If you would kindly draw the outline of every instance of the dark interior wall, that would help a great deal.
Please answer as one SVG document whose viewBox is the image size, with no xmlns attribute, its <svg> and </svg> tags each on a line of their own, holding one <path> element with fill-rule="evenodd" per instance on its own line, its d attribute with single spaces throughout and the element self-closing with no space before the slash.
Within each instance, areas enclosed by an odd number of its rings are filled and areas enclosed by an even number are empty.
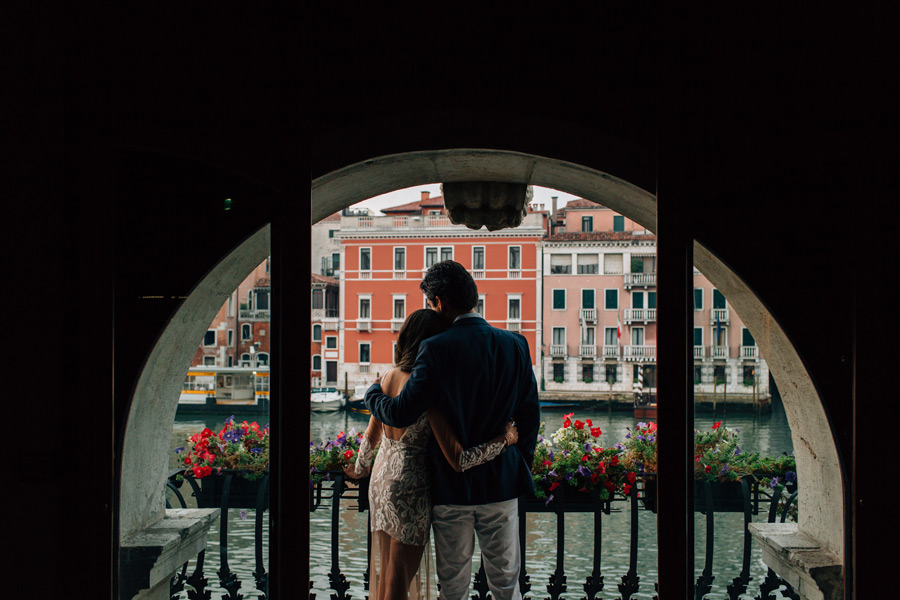
<svg viewBox="0 0 900 600">
<path fill-rule="evenodd" d="M 25 573 L 35 597 L 49 597 L 71 588 L 109 589 L 116 433 L 122 431 L 126 392 L 175 304 L 136 302 L 136 295 L 183 295 L 215 261 L 255 228 L 221 211 L 222 195 L 238 189 L 273 216 L 273 239 L 292 235 L 291 221 L 306 226 L 310 178 L 376 155 L 432 148 L 473 147 L 509 149 L 557 158 L 604 170 L 683 206 L 685 216 L 669 222 L 705 243 L 754 288 L 795 342 L 831 414 L 848 476 L 856 479 L 854 523 L 861 535 L 897 532 L 878 506 L 883 469 L 890 468 L 890 373 L 897 363 L 896 316 L 892 308 L 896 225 L 885 205 L 897 196 L 891 179 L 896 171 L 896 83 L 891 64 L 896 16 L 885 11 L 794 13 L 732 6 L 727 14 L 647 8 L 642 13 L 574 15 L 527 13 L 525 23 L 511 22 L 507 12 L 460 15 L 440 11 L 400 20 L 386 14 L 266 15 L 246 7 L 225 17 L 147 6 L 143 14 L 103 19 L 74 9 L 39 15 L 14 88 L 28 117 L 7 124 L 16 142 L 5 221 L 12 234 L 3 261 L 18 289 L 32 289 L 31 319 L 10 322 L 10 340 L 53 340 L 40 354 L 54 363 L 40 374 L 41 393 L 20 377 L 12 385 L 19 420 L 42 430 L 41 442 L 25 446 L 16 462 L 14 484 L 33 513 L 10 535 L 32 549 L 10 571 Z M 876 590 L 891 565 L 862 542 L 854 576 L 862 590 Z M 211 244 L 183 232 L 200 216 L 221 232 Z M 35 354 L 15 344 L 11 373 L 33 372 Z M 276 249 L 301 263 L 299 245 Z M 248 219 L 266 220 L 261 212 L 250 209 Z"/>
</svg>

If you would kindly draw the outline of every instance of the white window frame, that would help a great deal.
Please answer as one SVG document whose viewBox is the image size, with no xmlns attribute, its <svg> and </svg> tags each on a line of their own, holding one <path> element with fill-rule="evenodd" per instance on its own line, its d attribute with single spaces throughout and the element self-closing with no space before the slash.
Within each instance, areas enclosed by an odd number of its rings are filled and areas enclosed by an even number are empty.
<svg viewBox="0 0 900 600">
<path fill-rule="evenodd" d="M 323 362 L 323 358 L 321 354 L 314 354 L 311 358 L 311 370 L 314 372 L 322 372 Z M 320 359 L 319 360 L 319 365 L 317 369 L 315 365 L 316 358 Z"/>
<path fill-rule="evenodd" d="M 407 311 L 406 294 L 392 294 L 391 313 L 391 330 L 394 332 L 399 332 L 400 328 L 405 320 L 408 313 Z M 403 313 L 402 317 L 396 317 L 396 308 L 398 300 L 402 302 L 403 309 Z"/>
<path fill-rule="evenodd" d="M 473 246 L 471 255 L 472 261 L 472 271 L 482 271 L 486 270 L 486 246 Z M 482 259 L 482 267 L 476 267 L 475 262 L 475 252 L 477 249 L 481 249 Z"/>
<path fill-rule="evenodd" d="M 522 319 L 523 309 L 522 296 L 521 292 L 516 294 L 507 294 L 507 305 L 506 322 L 517 322 L 521 323 Z M 519 317 L 515 318 L 510 317 L 510 309 L 512 300 L 517 300 L 519 305 Z"/>
<path fill-rule="evenodd" d="M 479 293 L 478 297 L 478 301 L 476 304 L 476 310 L 478 306 L 479 301 L 482 305 L 483 312 L 477 313 L 480 314 L 482 318 L 486 318 L 484 312 L 486 312 L 486 295 L 482 293 Z"/>
<path fill-rule="evenodd" d="M 565 311 L 567 308 L 567 288 L 552 288 L 551 291 L 551 296 L 550 300 L 551 310 L 556 311 Z M 555 308 L 555 300 L 554 293 L 558 291 L 563 291 L 563 308 Z"/>
<path fill-rule="evenodd" d="M 216 366 L 216 357 L 213 355 L 208 355 L 203 357 L 203 366 Z"/>
<path fill-rule="evenodd" d="M 435 250 L 435 263 L 445 260 L 441 258 L 442 250 L 450 250 L 450 256 L 449 260 L 455 260 L 455 246 L 425 246 L 423 249 L 423 270 L 427 270 L 431 265 L 428 265 L 427 258 L 428 250 Z"/>
<path fill-rule="evenodd" d="M 523 256 L 522 247 L 521 245 L 508 245 L 507 248 L 507 269 L 510 271 L 522 271 Z M 518 249 L 518 258 L 519 266 L 514 267 L 510 264 L 512 256 L 512 252 L 513 248 Z"/>
<path fill-rule="evenodd" d="M 642 347 L 647 346 L 646 341 L 646 331 L 644 326 L 631 326 L 629 334 L 629 340 L 632 346 L 638 346 Z M 635 335 L 639 330 L 641 334 L 640 336 L 643 343 L 635 345 L 634 340 Z"/>
<path fill-rule="evenodd" d="M 233 347 L 234 345 L 234 329 L 228 329 L 226 334 L 227 338 L 227 346 L 229 347 Z"/>
<path fill-rule="evenodd" d="M 252 326 L 248 323 L 241 323 L 241 341 L 253 340 L 253 330 Z M 245 330 L 249 332 L 247 336 L 243 335 Z"/>
<path fill-rule="evenodd" d="M 208 329 L 204 335 L 203 344 L 204 347 L 211 348 L 218 346 L 218 337 L 216 329 Z M 206 342 L 206 336 L 211 332 L 213 332 L 214 336 L 213 342 L 210 344 Z"/>
<path fill-rule="evenodd" d="M 395 273 L 405 273 L 407 270 L 408 259 L 407 248 L 406 246 L 393 246 L 392 261 L 392 268 Z M 401 268 L 397 268 L 397 253 L 398 249 L 403 251 L 403 264 Z"/>
<path fill-rule="evenodd" d="M 312 341 L 322 343 L 322 334 L 323 328 L 321 324 L 315 323 L 312 328 Z M 315 335 L 318 328 L 318 337 Z"/>
<path fill-rule="evenodd" d="M 254 357 L 254 359 L 256 366 L 260 366 L 262 364 L 265 366 L 269 365 L 270 358 L 270 354 L 266 352 L 257 352 Z M 266 359 L 265 363 L 262 363 L 261 364 L 260 357 L 265 357 Z"/>
<path fill-rule="evenodd" d="M 323 343 L 325 348 L 329 350 L 338 350 L 338 337 L 332 335 L 330 336 L 325 336 Z M 328 345 L 329 340 L 334 340 L 334 347 Z"/>
<path fill-rule="evenodd" d="M 370 365 L 372 356 L 372 341 L 358 341 L 358 349 L 359 365 Z M 368 346 L 369 350 L 369 360 L 364 362 L 362 359 L 362 354 L 361 350 L 363 346 Z"/>
<path fill-rule="evenodd" d="M 551 345 L 567 345 L 566 337 L 567 339 L 567 328 L 564 326 L 553 326 L 551 329 Z M 554 332 L 557 330 L 562 330 L 563 334 L 562 335 L 562 344 L 558 344 L 554 342 Z"/>
<path fill-rule="evenodd" d="M 235 304 L 234 299 L 234 294 L 229 296 L 227 303 L 227 316 L 232 318 L 235 314 L 234 307 Z"/>
<path fill-rule="evenodd" d="M 372 270 L 373 260 L 373 252 L 371 246 L 365 247 L 361 246 L 359 249 L 358 258 L 358 264 L 359 266 L 358 271 L 361 273 L 367 273 L 371 274 Z M 369 259 L 369 269 L 363 269 L 362 264 L 362 257 L 364 251 L 368 251 Z"/>
<path fill-rule="evenodd" d="M 631 293 L 631 309 L 640 308 L 646 310 L 648 307 L 648 296 L 645 290 L 633 290 Z M 635 306 L 635 299 L 639 294 L 642 298 L 642 306 L 640 307 Z"/>
<path fill-rule="evenodd" d="M 247 367 L 251 366 L 252 357 L 251 354 L 247 353 L 242 353 L 240 363 L 241 361 L 241 366 L 245 366 Z"/>
<path fill-rule="evenodd" d="M 373 308 L 372 303 L 372 294 L 358 294 L 357 313 L 357 321 L 371 321 L 372 317 Z M 362 310 L 361 310 L 364 300 L 368 300 L 368 316 L 362 316 Z"/>
<path fill-rule="evenodd" d="M 695 311 L 703 311 L 705 304 L 705 295 L 703 287 L 695 287 L 694 290 L 696 296 L 696 291 L 700 292 L 700 306 L 695 305 L 694 307 Z"/>
<path fill-rule="evenodd" d="M 620 307 L 619 292 L 619 288 L 604 288 L 604 311 L 614 311 L 618 312 Z M 607 291 L 612 290 L 616 292 L 616 308 L 607 308 Z"/>
<path fill-rule="evenodd" d="M 623 275 L 625 271 L 624 253 L 618 252 L 612 252 L 608 253 L 602 253 L 603 261 L 602 268 L 599 274 L 604 275 Z M 607 258 L 614 255 L 621 257 L 621 270 L 616 273 L 607 272 Z"/>
</svg>

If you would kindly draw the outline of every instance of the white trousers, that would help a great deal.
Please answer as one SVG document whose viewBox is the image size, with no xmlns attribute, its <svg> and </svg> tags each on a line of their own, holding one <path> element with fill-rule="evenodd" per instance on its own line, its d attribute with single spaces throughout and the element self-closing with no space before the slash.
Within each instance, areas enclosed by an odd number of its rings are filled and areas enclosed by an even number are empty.
<svg viewBox="0 0 900 600">
<path fill-rule="evenodd" d="M 495 600 L 522 600 L 518 582 L 521 563 L 518 530 L 518 499 L 482 505 L 434 505 L 433 510 L 433 527 L 437 573 L 441 588 L 440 595 L 441 600 L 467 600 L 472 579 L 472 558 L 474 550 L 474 537 L 477 533 L 484 562 L 487 584 Z"/>
</svg>

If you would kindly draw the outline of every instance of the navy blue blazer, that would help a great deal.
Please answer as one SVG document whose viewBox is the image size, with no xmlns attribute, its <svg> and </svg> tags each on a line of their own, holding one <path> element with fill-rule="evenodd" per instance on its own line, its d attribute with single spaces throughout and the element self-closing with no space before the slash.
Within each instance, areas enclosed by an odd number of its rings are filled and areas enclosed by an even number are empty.
<svg viewBox="0 0 900 600">
<path fill-rule="evenodd" d="M 455 321 L 448 330 L 422 342 L 409 379 L 398 397 L 392 398 L 384 394 L 378 383 L 366 390 L 365 405 L 378 420 L 392 427 L 410 427 L 431 405 L 441 410 L 456 433 L 463 448 L 475 446 L 503 433 L 508 420 L 513 419 L 518 427 L 518 443 L 508 448 L 494 460 L 461 473 L 454 471 L 434 443 L 430 445 L 432 503 L 472 505 L 509 500 L 533 492 L 531 468 L 540 421 L 538 392 L 527 341 L 521 334 L 493 327 L 479 316 L 466 317 Z"/>
</svg>

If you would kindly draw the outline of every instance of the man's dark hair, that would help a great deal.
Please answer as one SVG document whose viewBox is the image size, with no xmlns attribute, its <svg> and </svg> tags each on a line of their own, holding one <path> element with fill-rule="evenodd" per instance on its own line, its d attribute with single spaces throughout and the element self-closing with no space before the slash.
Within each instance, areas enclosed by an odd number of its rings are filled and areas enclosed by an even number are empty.
<svg viewBox="0 0 900 600">
<path fill-rule="evenodd" d="M 414 365 L 420 344 L 424 340 L 446 330 L 449 325 L 445 318 L 435 311 L 428 309 L 419 309 L 410 314 L 404 322 L 399 331 L 394 358 L 395 364 L 401 371 L 409 373 Z"/>
<path fill-rule="evenodd" d="M 460 264 L 451 260 L 446 260 L 436 263 L 429 268 L 420 284 L 420 288 L 430 302 L 434 302 L 435 297 L 439 297 L 446 306 L 457 311 L 467 312 L 476 306 L 478 299 L 478 293 L 476 284 L 470 273 Z"/>
</svg>

